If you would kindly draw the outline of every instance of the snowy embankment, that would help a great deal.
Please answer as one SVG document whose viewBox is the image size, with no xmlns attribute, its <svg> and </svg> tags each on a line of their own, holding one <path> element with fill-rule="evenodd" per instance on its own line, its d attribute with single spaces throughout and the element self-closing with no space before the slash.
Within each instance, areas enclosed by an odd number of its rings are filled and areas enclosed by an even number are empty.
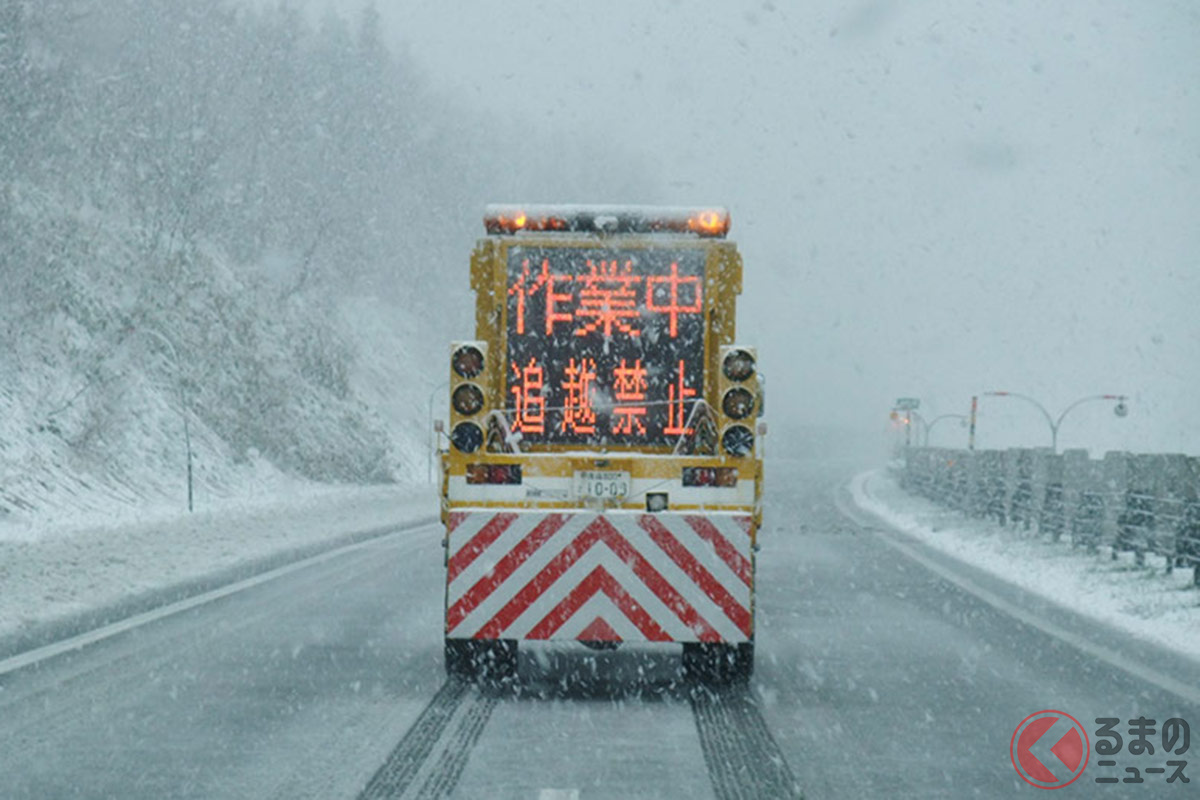
<svg viewBox="0 0 1200 800">
<path fill-rule="evenodd" d="M 944 553 L 1071 610 L 1193 658 L 1200 659 L 1200 590 L 1191 587 L 1191 570 L 1180 570 L 1166 576 L 1164 560 L 1148 556 L 1144 568 L 1134 565 L 1132 554 L 1122 554 L 1114 561 L 1107 550 L 1091 554 L 1064 541 L 1057 542 L 974 519 L 905 493 L 885 471 L 877 470 L 857 475 L 849 488 L 857 505 L 895 528 Z"/>
<path fill-rule="evenodd" d="M 110 609 L 115 617 L 125 616 L 142 599 L 188 593 L 187 586 L 226 581 L 377 531 L 424 519 L 432 521 L 438 508 L 433 487 L 334 487 L 296 481 L 285 490 L 279 485 L 273 494 L 227 502 L 216 510 L 146 512 L 136 521 L 79 521 L 68 524 L 0 522 L 0 642 L 38 637 L 40 631 Z"/>
</svg>

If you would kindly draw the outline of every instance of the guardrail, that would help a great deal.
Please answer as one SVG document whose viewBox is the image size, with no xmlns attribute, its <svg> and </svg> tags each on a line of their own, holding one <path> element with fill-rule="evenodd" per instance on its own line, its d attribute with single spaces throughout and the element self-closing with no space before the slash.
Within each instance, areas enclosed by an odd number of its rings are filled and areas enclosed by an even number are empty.
<svg viewBox="0 0 1200 800">
<path fill-rule="evenodd" d="M 1109 547 L 1114 561 L 1121 552 L 1133 552 L 1136 563 L 1143 566 L 1147 553 L 1164 557 L 1168 574 L 1178 567 L 1192 567 L 1194 584 L 1200 587 L 1200 458 L 1171 454 L 1135 454 L 1111 451 L 1100 460 L 1090 460 L 1085 450 L 1071 450 L 1056 455 L 1049 449 L 1013 449 L 1001 451 L 977 451 L 934 448 L 907 448 L 899 482 L 904 489 L 973 517 L 1044 534 L 1057 541 L 1065 537 L 1073 544 L 1093 552 Z"/>
</svg>

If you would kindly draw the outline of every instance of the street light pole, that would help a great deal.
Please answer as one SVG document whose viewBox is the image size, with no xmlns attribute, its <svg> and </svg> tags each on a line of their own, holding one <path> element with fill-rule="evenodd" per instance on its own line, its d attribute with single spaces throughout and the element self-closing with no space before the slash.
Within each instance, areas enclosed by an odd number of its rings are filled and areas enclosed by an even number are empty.
<svg viewBox="0 0 1200 800">
<path fill-rule="evenodd" d="M 1057 453 L 1057 437 L 1059 429 L 1064 419 L 1070 411 L 1084 403 L 1092 401 L 1117 401 L 1113 411 L 1119 418 L 1127 415 L 1127 407 L 1125 403 L 1127 396 L 1114 394 L 1106 394 L 1085 396 L 1068 405 L 1055 420 L 1041 403 L 1029 396 L 1013 392 L 1003 391 L 988 391 L 983 396 L 1014 397 L 1027 401 L 1037 407 L 1046 420 L 1050 428 L 1052 436 L 1052 452 Z"/>
<path fill-rule="evenodd" d="M 190 427 L 182 373 L 176 349 L 170 340 L 162 333 L 152 328 L 146 327 L 133 327 L 128 331 L 148 335 L 160 342 L 169 352 L 169 357 L 176 374 L 176 380 L 181 408 L 180 412 L 183 419 L 186 453 L 186 466 L 188 509 L 190 514 L 194 509 L 193 468 L 193 453 L 190 438 Z"/>
<path fill-rule="evenodd" d="M 925 443 L 928 448 L 929 444 L 929 439 L 932 429 L 941 421 L 952 418 L 961 420 L 965 426 L 969 417 L 961 414 L 947 413 L 936 417 L 925 425 Z"/>
<path fill-rule="evenodd" d="M 911 425 L 911 418 L 915 418 L 920 426 L 917 430 L 918 447 L 919 446 L 928 446 L 928 436 L 929 424 L 917 410 L 910 410 L 906 412 L 909 416 Z M 924 441 L 922 445 L 922 429 L 924 432 Z"/>
<path fill-rule="evenodd" d="M 978 396 L 972 396 L 971 408 L 969 422 L 968 450 L 974 451 L 975 447 L 975 441 L 978 401 Z"/>
<path fill-rule="evenodd" d="M 427 463 L 427 479 L 429 483 L 434 483 L 433 458 L 435 446 L 435 437 L 433 419 L 433 403 L 435 395 L 439 392 L 448 388 L 448 381 L 444 381 L 432 389 L 428 398 L 428 413 L 427 430 L 428 440 Z"/>
</svg>

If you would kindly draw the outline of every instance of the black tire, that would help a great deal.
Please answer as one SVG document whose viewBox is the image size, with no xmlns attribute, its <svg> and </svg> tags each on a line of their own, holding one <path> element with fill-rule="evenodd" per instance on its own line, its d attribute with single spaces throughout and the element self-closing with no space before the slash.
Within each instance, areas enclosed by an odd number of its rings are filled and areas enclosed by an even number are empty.
<svg viewBox="0 0 1200 800">
<path fill-rule="evenodd" d="M 494 684 L 513 680 L 517 673 L 517 642 L 513 640 L 479 640 L 445 639 L 445 668 L 448 676 L 474 682 Z"/>
<path fill-rule="evenodd" d="M 748 682 L 753 672 L 754 664 L 754 642 L 746 642 L 737 644 L 717 643 L 684 643 L 683 648 L 682 665 L 685 678 L 690 682 L 712 686 L 744 685 Z"/>
</svg>

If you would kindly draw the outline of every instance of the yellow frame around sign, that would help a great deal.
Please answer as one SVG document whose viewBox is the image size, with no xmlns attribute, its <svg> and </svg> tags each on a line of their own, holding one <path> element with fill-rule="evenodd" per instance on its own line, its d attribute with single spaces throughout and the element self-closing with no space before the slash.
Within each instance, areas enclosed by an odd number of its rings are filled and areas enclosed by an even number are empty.
<svg viewBox="0 0 1200 800">
<path fill-rule="evenodd" d="M 485 342 L 491 355 L 485 374 L 475 381 L 484 391 L 486 408 L 505 408 L 505 370 L 492 365 L 505 362 L 507 350 L 508 251 L 514 246 L 548 248 L 693 249 L 705 251 L 705 290 L 704 399 L 712 408 L 719 408 L 717 401 L 720 347 L 736 343 L 736 300 L 742 289 L 742 260 L 733 241 L 674 235 L 520 233 L 480 238 L 471 255 L 470 284 L 476 295 L 476 340 Z M 752 480 L 756 484 L 753 509 L 741 504 L 672 505 L 672 510 L 752 511 L 756 530 L 761 520 L 761 486 L 762 464 L 757 445 L 750 456 L 738 458 L 722 454 L 711 456 L 675 456 L 664 446 L 615 445 L 603 451 L 587 451 L 578 444 L 540 444 L 520 453 L 461 453 L 452 448 L 442 452 L 442 482 L 443 514 L 458 506 L 481 506 L 480 502 L 456 503 L 449 499 L 449 477 L 465 475 L 467 463 L 519 463 L 527 477 L 570 477 L 576 470 L 604 468 L 630 471 L 632 478 L 678 479 L 684 466 L 736 466 L 739 471 L 739 481 Z M 542 499 L 519 502 L 487 502 L 486 506 L 554 509 L 579 507 L 576 503 Z M 632 502 L 609 507 L 637 509 L 641 502 Z"/>
</svg>

